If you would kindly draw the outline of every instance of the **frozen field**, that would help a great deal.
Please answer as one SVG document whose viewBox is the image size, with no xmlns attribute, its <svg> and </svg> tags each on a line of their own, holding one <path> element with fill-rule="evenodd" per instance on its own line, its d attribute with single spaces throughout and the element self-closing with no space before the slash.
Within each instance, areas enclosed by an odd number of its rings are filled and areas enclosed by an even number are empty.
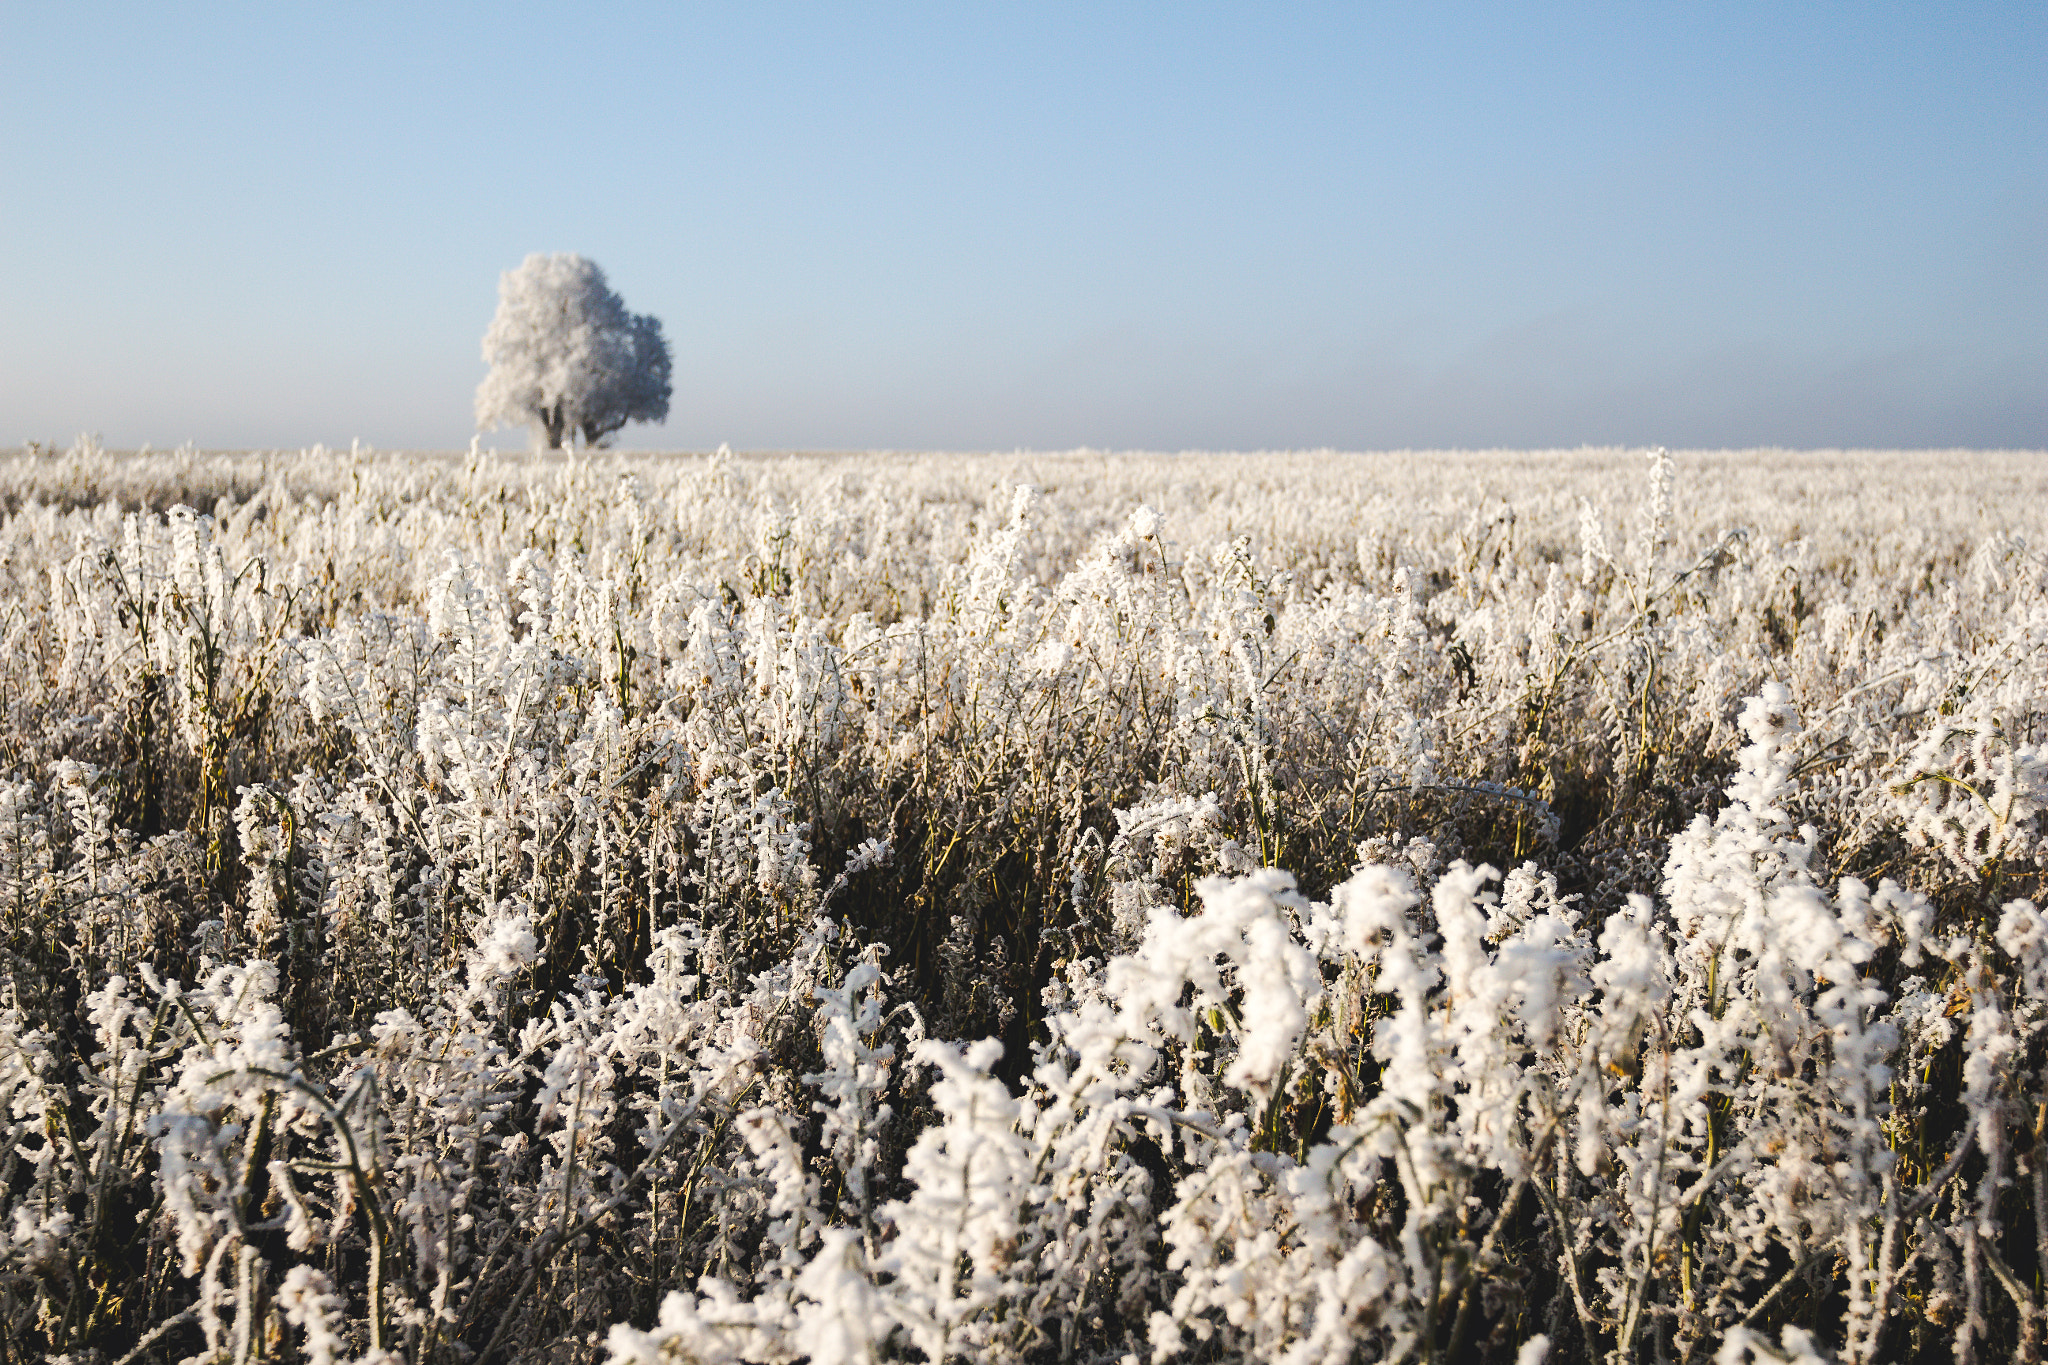
<svg viewBox="0 0 2048 1365">
<path fill-rule="evenodd" d="M 2039 1359 L 2048 1322 L 2048 923 L 2040 914 L 2048 759 L 2048 454 L 1975 452 L 794 456 L 111 453 L 0 451 L 0 1359 L 407 1361 L 1429 1361 Z"/>
</svg>

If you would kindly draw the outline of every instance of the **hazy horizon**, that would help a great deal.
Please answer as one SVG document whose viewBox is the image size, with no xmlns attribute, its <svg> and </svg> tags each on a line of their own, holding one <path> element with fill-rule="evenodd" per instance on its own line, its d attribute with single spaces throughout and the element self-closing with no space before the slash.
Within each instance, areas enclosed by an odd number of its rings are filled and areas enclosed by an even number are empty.
<svg viewBox="0 0 2048 1365">
<path fill-rule="evenodd" d="M 475 453 L 502 458 L 523 456 L 543 460 L 600 457 L 627 459 L 709 459 L 725 456 L 738 460 L 879 458 L 924 459 L 946 457 L 970 459 L 1156 459 L 1177 460 L 1329 457 L 1343 460 L 1438 456 L 1467 460 L 1490 457 L 1628 460 L 1661 450 L 1682 463 L 1692 457 L 1717 459 L 1781 455 L 1804 459 L 1887 457 L 1935 458 L 1953 456 L 2012 457 L 2048 455 L 2048 446 L 1672 446 L 1601 444 L 1566 446 L 1264 447 L 1155 449 L 1139 447 L 839 447 L 827 446 L 783 447 L 685 447 L 628 443 L 546 449 L 533 442 L 473 436 Z M 189 452 L 192 456 L 221 459 L 355 454 L 371 459 L 399 455 L 451 460 L 468 458 L 473 446 L 384 446 L 359 440 L 342 444 L 207 446 L 189 442 L 170 447 L 147 442 L 122 447 L 98 440 L 98 433 L 80 432 L 69 441 L 37 441 L 0 445 L 0 458 L 62 458 L 89 441 L 95 453 L 112 458 L 155 457 Z"/>
</svg>

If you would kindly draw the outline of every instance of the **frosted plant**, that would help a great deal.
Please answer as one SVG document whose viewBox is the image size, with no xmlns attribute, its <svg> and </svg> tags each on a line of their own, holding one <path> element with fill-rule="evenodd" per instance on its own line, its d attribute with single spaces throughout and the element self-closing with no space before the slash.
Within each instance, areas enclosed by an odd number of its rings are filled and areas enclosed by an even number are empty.
<svg viewBox="0 0 2048 1365">
<path fill-rule="evenodd" d="M 905 1176 L 916 1185 L 911 1197 L 882 1206 L 880 1217 L 895 1225 L 896 1235 L 880 1266 L 894 1281 L 888 1305 L 910 1341 L 932 1361 L 990 1346 L 1000 1329 L 998 1309 L 1009 1296 L 1006 1272 L 1022 1229 L 1020 1217 L 1032 1177 L 1029 1151 L 1018 1130 L 1019 1104 L 987 1071 L 1002 1049 L 994 1040 L 984 1040 L 963 1051 L 929 1039 L 917 1048 L 913 1060 L 939 1070 L 930 1096 L 941 1121 L 921 1135 L 906 1157 Z"/>
<path fill-rule="evenodd" d="M 27 1282 L 57 1280 L 64 1276 L 76 1219 L 62 1201 L 51 1199 L 54 1191 L 67 1189 L 78 1173 L 68 1169 L 51 1129 L 64 1104 L 64 1095 L 51 1076 L 57 1060 L 49 1034 L 26 1024 L 18 1007 L 0 1007 L 0 1125 L 4 1125 L 4 1155 L 0 1155 L 0 1171 L 12 1189 L 19 1181 L 40 1197 L 13 1204 L 10 1222 L 0 1226 L 0 1265 Z"/>
<path fill-rule="evenodd" d="M 2038 842 L 2048 618 L 2036 465 L 1985 456 L 1995 501 L 1922 457 L 1678 454 L 1399 457 L 614 457 L 161 454 L 126 458 L 84 443 L 64 458 L 0 459 L 0 1352 L 18 1359 L 691 1360 L 1601 1359 L 2039 1357 L 2048 1157 L 2039 1128 L 2048 965 Z"/>
<path fill-rule="evenodd" d="M 233 817 L 241 859 L 251 873 L 247 912 L 243 930 L 248 941 L 259 949 L 269 944 L 284 928 L 291 888 L 289 865 L 292 839 L 290 810 L 266 787 L 243 787 Z"/>
<path fill-rule="evenodd" d="M 889 1104 L 877 1102 L 889 1087 L 888 1071 L 895 1055 L 894 1045 L 879 1041 L 883 1020 L 879 965 L 865 961 L 847 973 L 841 988 L 817 987 L 824 1070 L 802 1078 L 822 1096 L 815 1107 L 822 1118 L 822 1140 L 839 1169 L 850 1210 L 857 1213 L 864 1231 L 872 1237 L 872 1201 L 869 1175 L 879 1155 L 879 1133 L 893 1115 Z"/>
<path fill-rule="evenodd" d="M 336 1365 L 347 1358 L 346 1342 L 335 1328 L 342 1304 L 328 1277 L 316 1270 L 302 1265 L 294 1267 L 287 1275 L 278 1297 L 279 1304 L 289 1322 L 304 1334 L 303 1349 L 310 1365 Z"/>
<path fill-rule="evenodd" d="M 1667 451 L 1660 447 L 1649 452 L 1650 473 L 1645 499 L 1638 512 L 1636 529 L 1630 545 L 1631 569 L 1638 578 L 1647 583 L 1659 568 L 1660 553 L 1665 545 L 1673 510 L 1672 498 L 1675 464 Z"/>
<path fill-rule="evenodd" d="M 1198 798 L 1166 797 L 1114 812 L 1117 829 L 1103 856 L 1103 874 L 1109 882 L 1110 942 L 1117 947 L 1134 947 L 1151 910 L 1165 902 L 1174 881 L 1194 871 L 1240 874 L 1253 870 L 1256 861 L 1230 836 L 1228 816 L 1213 792 Z"/>
<path fill-rule="evenodd" d="M 1746 1365 L 1753 1361 L 1766 1365 L 1828 1365 L 1828 1358 L 1819 1348 L 1812 1334 L 1798 1326 L 1788 1326 L 1782 1331 L 1782 1348 L 1773 1348 L 1765 1336 L 1739 1326 L 1730 1331 L 1714 1358 L 1716 1365 Z"/>
<path fill-rule="evenodd" d="M 1936 715 L 1888 786 L 1907 834 L 1916 842 L 1936 848 L 1959 870 L 1980 876 L 2002 864 L 2030 860 L 2039 846 L 2039 816 L 2048 802 L 2048 757 L 2038 745 L 2012 743 L 1991 707 L 1977 705 L 1952 715 Z"/>
</svg>

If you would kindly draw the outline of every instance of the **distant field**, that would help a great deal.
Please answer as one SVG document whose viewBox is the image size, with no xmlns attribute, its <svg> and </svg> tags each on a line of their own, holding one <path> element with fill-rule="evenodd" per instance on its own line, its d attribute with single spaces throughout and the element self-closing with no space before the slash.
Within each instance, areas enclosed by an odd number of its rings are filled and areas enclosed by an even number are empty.
<svg viewBox="0 0 2048 1365">
<path fill-rule="evenodd" d="M 0 450 L 0 1324 L 7 1360 L 1198 1360 L 1534 1360 L 1710 1359 L 1725 1346 L 1802 1360 L 2039 1356 L 2048 1242 L 2042 810 L 2048 801 L 2048 457 L 2040 452 L 1465 452 L 1218 454 L 119 453 Z"/>
</svg>

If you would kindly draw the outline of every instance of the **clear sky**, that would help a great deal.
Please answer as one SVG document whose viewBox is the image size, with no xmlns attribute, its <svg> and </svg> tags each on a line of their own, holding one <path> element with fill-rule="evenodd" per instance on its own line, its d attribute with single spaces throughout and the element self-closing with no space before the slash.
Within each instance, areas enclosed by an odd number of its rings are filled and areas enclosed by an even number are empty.
<svg viewBox="0 0 2048 1365">
<path fill-rule="evenodd" d="M 110 445 L 463 445 L 499 273 L 538 249 L 594 258 L 630 308 L 663 319 L 677 368 L 669 423 L 626 430 L 627 444 L 680 448 L 1361 448 L 1593 444 L 2048 447 L 2048 5 L 1819 3 L 1057 5 L 820 5 L 50 4 L 0 0 L 0 444 L 98 431 Z"/>
</svg>

